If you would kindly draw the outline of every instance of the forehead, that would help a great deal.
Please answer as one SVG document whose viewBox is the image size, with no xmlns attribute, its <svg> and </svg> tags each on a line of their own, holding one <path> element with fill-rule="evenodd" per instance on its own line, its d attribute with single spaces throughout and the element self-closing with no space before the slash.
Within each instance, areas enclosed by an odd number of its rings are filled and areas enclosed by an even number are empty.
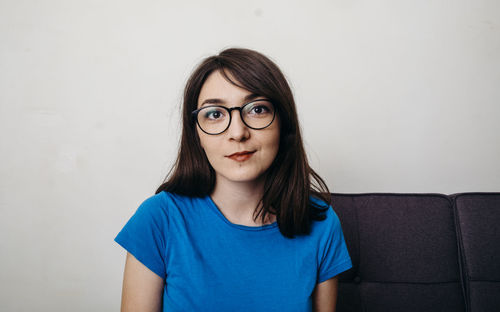
<svg viewBox="0 0 500 312">
<path fill-rule="evenodd" d="M 210 99 L 217 99 L 222 100 L 219 102 L 239 102 L 243 100 L 251 94 L 251 92 L 243 88 L 239 87 L 228 81 L 220 71 L 213 71 L 207 78 L 202 86 L 198 99 L 198 105 L 201 105 L 205 100 Z M 238 83 L 236 79 L 228 72 L 226 72 L 227 76 L 236 83 Z"/>
</svg>

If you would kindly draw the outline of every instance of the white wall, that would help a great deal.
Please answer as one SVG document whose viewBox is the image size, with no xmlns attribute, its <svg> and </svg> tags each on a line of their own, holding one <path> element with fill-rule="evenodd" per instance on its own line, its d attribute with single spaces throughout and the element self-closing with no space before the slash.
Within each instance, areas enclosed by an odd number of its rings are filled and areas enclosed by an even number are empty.
<svg viewBox="0 0 500 312">
<path fill-rule="evenodd" d="M 179 132 L 179 107 L 182 87 L 192 69 L 201 59 L 231 45 L 252 48 L 267 54 L 282 67 L 295 92 L 310 160 L 334 192 L 429 192 L 500 191 L 500 2 L 495 0 L 441 1 L 361 0 L 295 1 L 122 1 L 56 1 L 0 0 L 0 311 L 110 311 L 119 309 L 124 251 L 112 240 L 140 203 L 158 187 L 175 157 Z"/>
</svg>

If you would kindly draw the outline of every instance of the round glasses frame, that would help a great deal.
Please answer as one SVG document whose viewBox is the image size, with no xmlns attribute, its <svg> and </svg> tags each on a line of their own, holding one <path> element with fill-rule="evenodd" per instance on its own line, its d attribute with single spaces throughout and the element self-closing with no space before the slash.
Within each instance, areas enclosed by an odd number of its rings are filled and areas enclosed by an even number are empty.
<svg viewBox="0 0 500 312">
<path fill-rule="evenodd" d="M 238 110 L 239 112 L 241 121 L 249 128 L 255 130 L 260 130 L 268 127 L 272 124 L 275 119 L 276 114 L 276 110 L 274 104 L 270 101 L 266 99 L 260 99 L 249 102 L 245 104 L 240 107 L 233 107 L 229 108 L 224 106 L 218 105 L 212 105 L 203 107 L 193 111 L 191 114 L 199 128 L 205 133 L 209 135 L 217 135 L 222 133 L 226 131 L 230 127 L 232 120 L 232 110 Z M 206 107 L 218 107 L 223 109 L 227 111 L 229 115 L 229 121 L 227 127 L 223 130 L 219 132 L 215 133 L 210 133 L 204 130 L 201 126 L 198 120 L 198 113 Z M 273 109 L 273 116 L 271 121 L 266 126 L 257 128 L 249 126 L 245 121 L 242 114 L 243 109 L 248 105 L 253 104 L 260 101 L 264 101 L 268 102 L 272 105 Z"/>
</svg>

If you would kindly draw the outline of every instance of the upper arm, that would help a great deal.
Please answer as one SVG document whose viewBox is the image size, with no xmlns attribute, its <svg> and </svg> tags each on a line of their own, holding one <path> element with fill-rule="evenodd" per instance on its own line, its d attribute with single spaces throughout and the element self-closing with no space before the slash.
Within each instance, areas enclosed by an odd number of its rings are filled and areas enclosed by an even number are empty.
<svg viewBox="0 0 500 312">
<path fill-rule="evenodd" d="M 338 286 L 338 277 L 336 276 L 321 283 L 317 284 L 313 293 L 313 310 L 316 312 L 334 312 L 336 307 L 337 296 Z"/>
<path fill-rule="evenodd" d="M 161 311 L 164 280 L 159 276 L 153 272 L 140 262 L 131 254 L 127 252 L 123 283 L 121 307 L 121 312 L 131 312 L 135 311 L 156 312 Z"/>
</svg>

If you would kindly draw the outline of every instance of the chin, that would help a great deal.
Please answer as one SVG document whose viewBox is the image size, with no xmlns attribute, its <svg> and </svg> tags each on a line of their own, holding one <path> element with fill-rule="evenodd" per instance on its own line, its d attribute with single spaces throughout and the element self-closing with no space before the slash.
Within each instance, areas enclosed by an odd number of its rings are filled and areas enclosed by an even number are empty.
<svg viewBox="0 0 500 312">
<path fill-rule="evenodd" d="M 243 182 L 241 183 L 256 182 L 258 179 L 259 181 L 259 176 L 252 175 L 250 176 L 238 176 L 229 178 L 229 180 L 233 181 L 234 182 Z"/>
<path fill-rule="evenodd" d="M 228 181 L 235 182 L 245 183 L 252 182 L 257 182 L 262 176 L 263 175 L 259 172 L 260 173 L 252 172 L 253 173 L 247 172 L 248 173 L 243 172 L 239 174 L 233 172 L 227 175 L 223 175 L 219 177 Z"/>
</svg>

